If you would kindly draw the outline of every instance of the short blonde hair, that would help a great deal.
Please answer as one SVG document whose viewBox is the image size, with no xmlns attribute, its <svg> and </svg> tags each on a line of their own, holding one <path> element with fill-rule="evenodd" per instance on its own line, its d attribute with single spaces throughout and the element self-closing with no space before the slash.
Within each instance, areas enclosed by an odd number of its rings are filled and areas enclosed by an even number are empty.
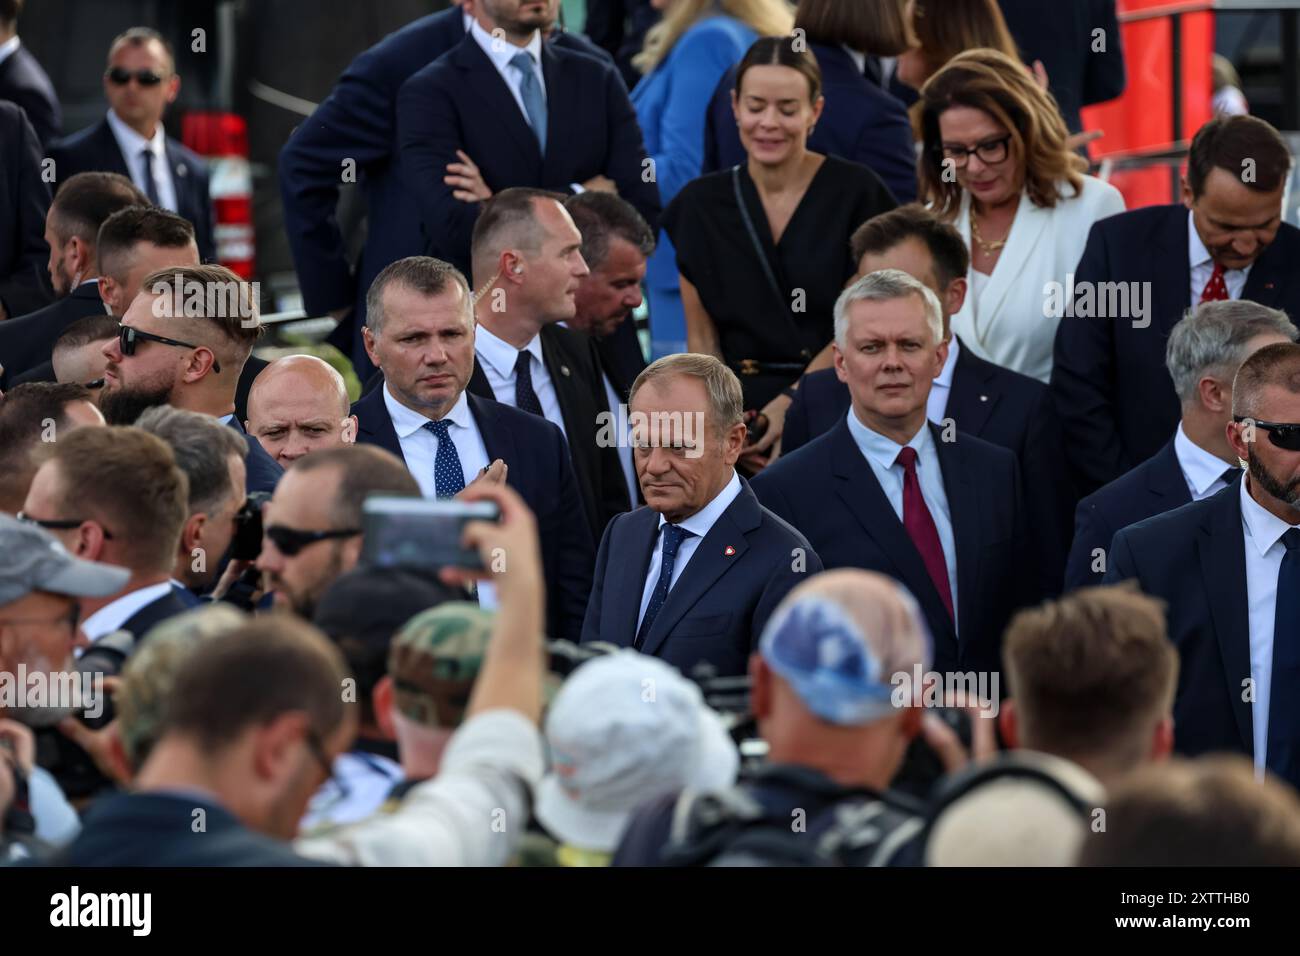
<svg viewBox="0 0 1300 956">
<path fill-rule="evenodd" d="M 703 382 L 708 395 L 712 419 L 720 434 L 743 422 L 743 398 L 741 385 L 734 372 L 718 359 L 709 355 L 694 353 L 678 353 L 658 359 L 639 374 L 632 385 L 629 396 L 629 405 L 643 385 L 680 375 L 694 378 Z"/>
</svg>

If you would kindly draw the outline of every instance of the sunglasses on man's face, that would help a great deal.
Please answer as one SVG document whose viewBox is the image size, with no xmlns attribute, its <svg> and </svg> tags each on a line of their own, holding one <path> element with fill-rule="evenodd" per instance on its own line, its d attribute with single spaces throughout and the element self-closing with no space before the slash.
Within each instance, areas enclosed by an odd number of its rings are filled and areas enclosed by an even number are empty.
<svg viewBox="0 0 1300 956">
<path fill-rule="evenodd" d="M 308 546 L 319 541 L 345 538 L 361 534 L 361 529 L 345 529 L 321 531 L 305 531 L 281 525 L 272 525 L 265 528 L 265 534 L 282 554 L 289 557 L 295 556 Z"/>
<path fill-rule="evenodd" d="M 161 336 L 132 327 L 128 327 L 119 323 L 119 347 L 123 356 L 134 356 L 140 341 L 150 341 L 175 347 L 195 349 L 201 346 Z M 218 373 L 222 370 L 219 363 L 214 357 L 212 369 L 214 373 Z"/>
<path fill-rule="evenodd" d="M 119 86 L 126 86 L 133 78 L 143 87 L 150 87 L 158 85 L 164 77 L 160 74 L 148 69 L 143 69 L 133 72 L 121 67 L 113 67 L 107 71 L 105 75 L 112 84 Z"/>
<path fill-rule="evenodd" d="M 1234 416 L 1234 421 L 1239 423 L 1248 422 L 1257 428 L 1265 430 L 1268 434 L 1270 442 L 1275 446 L 1288 451 L 1300 451 L 1300 423 L 1282 423 L 1253 420 L 1243 416 Z"/>
</svg>

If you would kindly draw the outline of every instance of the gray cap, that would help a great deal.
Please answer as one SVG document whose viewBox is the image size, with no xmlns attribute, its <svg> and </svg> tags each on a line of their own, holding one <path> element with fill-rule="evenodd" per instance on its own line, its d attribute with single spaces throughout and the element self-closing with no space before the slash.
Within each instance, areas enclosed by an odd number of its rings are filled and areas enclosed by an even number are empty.
<svg viewBox="0 0 1300 956">
<path fill-rule="evenodd" d="M 131 573 L 126 569 L 74 558 L 57 539 L 38 526 L 20 521 L 8 514 L 0 514 L 0 605 L 12 603 L 35 591 L 43 591 L 75 597 L 105 597 L 120 591 L 128 582 Z"/>
</svg>

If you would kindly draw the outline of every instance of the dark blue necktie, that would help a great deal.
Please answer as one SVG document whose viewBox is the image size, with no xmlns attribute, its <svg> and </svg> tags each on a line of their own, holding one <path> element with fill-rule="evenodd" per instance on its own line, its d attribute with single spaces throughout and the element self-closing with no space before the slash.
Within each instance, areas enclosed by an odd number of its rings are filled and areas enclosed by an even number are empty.
<svg viewBox="0 0 1300 956">
<path fill-rule="evenodd" d="M 541 153 L 545 156 L 547 139 L 547 107 L 545 98 L 534 68 L 534 61 L 529 53 L 521 51 L 513 56 L 509 64 L 520 72 L 520 87 L 521 97 L 524 103 L 527 121 L 537 137 Z"/>
<path fill-rule="evenodd" d="M 448 433 L 451 422 L 447 419 L 436 421 L 429 421 L 423 426 L 437 437 L 437 448 L 435 460 L 435 492 L 438 499 L 451 498 L 465 488 L 463 468 L 456 449 Z"/>
<path fill-rule="evenodd" d="M 674 524 L 665 524 L 663 528 L 662 560 L 659 576 L 635 639 L 634 647 L 639 650 L 643 645 L 656 617 L 664 604 L 670 588 L 677 554 L 683 540 L 694 533 Z"/>
<path fill-rule="evenodd" d="M 147 148 L 141 151 L 140 157 L 146 196 L 153 205 L 160 206 L 161 204 L 153 169 L 154 156 L 151 150 Z"/>
<path fill-rule="evenodd" d="M 516 404 L 519 409 L 543 417 L 542 407 L 533 387 L 531 375 L 530 354 L 527 350 L 523 350 L 518 353 L 515 369 L 516 379 L 515 385 L 516 397 Z"/>
<path fill-rule="evenodd" d="M 1300 786 L 1300 528 L 1291 528 L 1281 537 L 1286 549 L 1279 570 L 1275 603 L 1275 615 L 1266 766 L 1271 771 L 1294 786 Z"/>
</svg>

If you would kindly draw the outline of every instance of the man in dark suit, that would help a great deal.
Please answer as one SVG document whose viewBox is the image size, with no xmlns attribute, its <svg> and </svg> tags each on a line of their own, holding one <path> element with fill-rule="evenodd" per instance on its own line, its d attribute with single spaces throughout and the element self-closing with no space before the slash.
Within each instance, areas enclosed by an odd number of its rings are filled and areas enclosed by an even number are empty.
<svg viewBox="0 0 1300 956">
<path fill-rule="evenodd" d="M 44 240 L 43 232 L 50 201 L 49 187 L 41 178 L 41 152 L 35 133 L 18 106 L 0 101 L 0 191 L 0 276 L 0 321 L 35 311 L 48 303 L 51 297 L 46 278 L 49 249 Z"/>
<path fill-rule="evenodd" d="M 0 100 L 10 101 L 22 109 L 35 130 L 43 147 L 48 147 L 60 134 L 62 120 L 59 100 L 50 79 L 34 56 L 21 44 L 17 32 L 17 20 L 22 11 L 24 0 L 0 0 Z"/>
<path fill-rule="evenodd" d="M 349 357 L 363 382 L 373 373 L 362 343 L 366 293 L 375 276 L 388 264 L 424 249 L 418 207 L 412 202 L 400 178 L 397 147 L 396 102 L 399 88 L 412 75 L 464 40 L 471 15 L 458 5 L 413 21 L 362 53 L 346 69 L 327 98 L 295 130 L 280 154 L 279 175 L 286 228 L 306 309 L 313 315 L 333 314 L 341 322 L 328 339 Z M 368 226 L 364 247 L 355 267 L 347 261 L 344 239 L 334 216 L 342 184 L 359 180 L 367 200 Z M 598 56 L 602 52 L 580 35 L 551 30 L 546 41 L 561 47 Z M 345 177 L 350 163 L 356 176 Z"/>
<path fill-rule="evenodd" d="M 368 295 L 365 340 L 371 359 L 384 373 L 384 382 L 352 406 L 358 422 L 357 443 L 379 445 L 403 460 L 426 498 L 450 498 L 486 472 L 489 480 L 500 480 L 501 473 L 537 516 L 547 588 L 548 635 L 577 641 L 591 585 L 593 540 L 563 433 L 545 418 L 466 392 L 474 367 L 475 326 L 469 285 L 454 266 L 421 256 L 395 262 L 378 275 Z M 493 604 L 490 586 L 482 586 L 479 601 Z"/>
<path fill-rule="evenodd" d="M 524 5 L 522 0 L 490 0 L 479 3 L 469 34 L 457 47 L 407 80 L 397 98 L 397 121 L 403 180 L 409 196 L 419 207 L 427 252 L 468 271 L 472 231 L 481 203 L 498 191 L 514 186 L 530 186 L 570 193 L 585 188 L 615 188 L 655 226 L 660 209 L 657 185 L 644 175 L 646 156 L 642 136 L 625 87 L 613 66 L 540 40 L 549 14 Z"/>
<path fill-rule="evenodd" d="M 91 170 L 117 172 L 130 178 L 151 203 L 180 214 L 194 225 L 201 261 L 213 261 L 216 255 L 208 172 L 203 158 L 165 134 L 162 122 L 164 111 L 176 99 L 180 85 L 170 45 L 153 29 L 137 27 L 120 34 L 111 44 L 103 88 L 110 107 L 103 120 L 54 144 L 50 150 L 59 184 L 80 172 Z"/>
<path fill-rule="evenodd" d="M 1045 384 L 977 357 L 951 331 L 950 316 L 961 309 L 967 290 L 969 251 L 957 231 L 917 205 L 907 205 L 872 218 L 855 232 L 850 244 L 860 277 L 880 269 L 897 268 L 926 284 L 939 297 L 949 349 L 943 368 L 930 391 L 927 406 L 928 419 L 941 427 L 951 423 L 958 431 L 1013 451 L 1019 460 L 1025 496 L 1026 517 L 1048 595 L 1059 592 L 1070 536 L 1070 514 L 1074 503 L 1057 416 Z M 786 455 L 830 430 L 844 419 L 852 401 L 849 389 L 832 367 L 803 376 L 787 411 L 781 447 Z"/>
<path fill-rule="evenodd" d="M 1163 361 L 1168 334 L 1189 308 L 1205 301 L 1244 298 L 1300 316 L 1300 276 L 1292 266 L 1300 257 L 1300 230 L 1282 221 L 1282 201 L 1291 160 L 1286 146 L 1272 126 L 1252 116 L 1212 119 L 1194 137 L 1183 185 L 1183 205 L 1150 207 L 1113 216 L 1095 223 L 1073 280 L 1078 298 L 1058 327 L 1050 386 L 1064 429 L 1065 443 L 1081 493 L 1089 493 L 1151 457 L 1170 439 L 1179 421 L 1179 403 Z"/>
<path fill-rule="evenodd" d="M 1135 579 L 1143 591 L 1167 603 L 1169 635 L 1180 654 L 1180 680 L 1174 707 L 1176 748 L 1189 755 L 1224 749 L 1252 755 L 1257 770 L 1268 770 L 1294 786 L 1300 785 L 1300 697 L 1294 692 L 1300 677 L 1300 384 L 1300 344 L 1267 345 L 1245 360 L 1235 379 L 1228 439 L 1236 455 L 1248 464 L 1245 478 L 1214 496 L 1148 519 L 1118 532 L 1111 546 L 1106 582 Z"/>
<path fill-rule="evenodd" d="M 1070 131 L 1077 132 L 1082 129 L 1080 110 L 1084 106 L 1116 98 L 1125 91 L 1126 75 L 1121 34 L 1116 14 L 1116 0 L 1075 0 L 1053 6 L 1050 16 L 1045 16 L 1042 4 L 1036 0 L 998 0 L 1006 24 L 1026 63 L 1042 62 L 1048 78 L 1050 92 L 1055 99 Z"/>
<path fill-rule="evenodd" d="M 927 399 L 946 357 L 940 303 L 929 287 L 900 270 L 871 272 L 848 287 L 836 305 L 835 369 L 852 394 L 852 410 L 831 432 L 768 466 L 753 482 L 758 499 L 805 534 L 828 567 L 859 567 L 892 575 L 910 590 L 924 611 L 934 643 L 935 671 L 1000 671 L 1001 634 L 1014 611 L 1041 597 L 1043 589 L 1029 549 L 1017 461 L 1010 451 L 927 421 Z"/>
<path fill-rule="evenodd" d="M 582 642 L 604 641 L 664 659 L 690 677 L 699 667 L 718 677 L 743 675 L 765 624 L 780 601 L 798 582 L 822 569 L 821 561 L 802 535 L 764 507 L 734 469 L 746 437 L 739 381 L 731 370 L 711 356 L 681 354 L 656 360 L 636 381 L 631 400 L 636 465 L 646 505 L 611 521 L 601 541 Z"/>
<path fill-rule="evenodd" d="M 632 64 L 632 58 L 641 51 L 647 32 L 659 21 L 661 14 L 651 0 L 588 0 L 584 30 L 587 36 L 600 48 L 611 54 L 628 88 L 632 89 L 643 75 Z"/>
<path fill-rule="evenodd" d="M 580 252 L 582 237 L 555 194 L 529 189 L 511 188 L 487 201 L 474 227 L 473 254 L 476 302 L 475 367 L 467 389 L 473 394 L 544 417 L 564 432 L 595 541 L 613 516 L 631 507 L 608 420 L 610 410 L 595 345 L 588 335 L 557 324 L 574 316 L 577 286 L 588 271 Z"/>
<path fill-rule="evenodd" d="M 108 309 L 99 289 L 98 234 L 103 223 L 115 212 L 147 202 L 125 177 L 109 173 L 88 173 L 68 181 L 50 206 L 46 219 L 45 235 L 49 250 L 48 271 L 58 301 L 27 315 L 0 322 L 0 363 L 4 368 L 0 378 L 0 388 L 4 387 L 16 376 L 50 359 L 55 340 L 68 325 L 84 316 L 104 313 Z"/>
<path fill-rule="evenodd" d="M 237 415 L 235 400 L 241 375 L 261 330 L 257 304 L 251 285 L 223 266 L 208 265 L 169 268 L 144 277 L 140 292 L 121 319 L 121 335 L 105 344 L 105 382 L 98 402 L 109 423 L 131 424 L 148 408 L 166 404 L 215 417 L 239 433 L 247 446 L 246 483 L 248 491 L 272 492 L 284 471 L 256 440 L 246 434 Z"/>
<path fill-rule="evenodd" d="M 1212 496 L 1239 479 L 1238 460 L 1227 439 L 1226 428 L 1232 418 L 1232 380 L 1244 359 L 1266 345 L 1295 341 L 1298 332 L 1285 313 L 1246 300 L 1206 302 L 1175 326 L 1169 337 L 1166 362 L 1182 405 L 1182 418 L 1174 437 L 1155 456 L 1081 501 L 1075 518 L 1075 535 L 1066 570 L 1066 589 L 1101 583 L 1106 569 L 1106 550 L 1117 531 L 1145 519 Z"/>
</svg>

